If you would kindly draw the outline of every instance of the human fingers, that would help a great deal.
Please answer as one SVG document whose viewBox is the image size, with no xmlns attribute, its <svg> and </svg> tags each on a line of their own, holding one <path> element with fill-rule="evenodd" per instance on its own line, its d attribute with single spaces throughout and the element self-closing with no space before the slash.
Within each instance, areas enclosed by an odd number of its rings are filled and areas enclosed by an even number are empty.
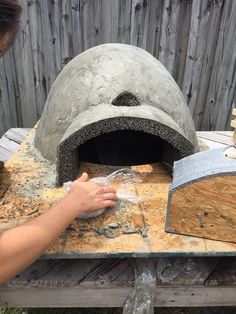
<svg viewBox="0 0 236 314">
<path fill-rule="evenodd" d="M 85 172 L 75 181 L 80 182 L 84 182 L 88 181 L 89 178 L 87 173 Z"/>
<path fill-rule="evenodd" d="M 104 197 L 105 200 L 117 200 L 117 195 L 114 193 L 104 193 L 103 197 Z"/>
<path fill-rule="evenodd" d="M 101 190 L 102 193 L 116 193 L 116 190 L 115 189 L 108 186 L 103 186 Z"/>
</svg>

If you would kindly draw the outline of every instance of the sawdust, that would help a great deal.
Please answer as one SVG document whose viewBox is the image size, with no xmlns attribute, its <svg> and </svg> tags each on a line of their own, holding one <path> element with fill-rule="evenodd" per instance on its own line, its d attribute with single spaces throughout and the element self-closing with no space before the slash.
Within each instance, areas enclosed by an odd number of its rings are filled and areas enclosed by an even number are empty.
<svg viewBox="0 0 236 314">
<path fill-rule="evenodd" d="M 166 191 L 171 177 L 159 166 L 146 165 L 148 166 L 137 166 L 133 167 L 140 177 L 140 182 L 136 187 L 136 193 L 146 194 L 144 201 L 141 197 L 140 204 L 135 204 L 131 202 L 119 201 L 115 208 L 106 210 L 104 214 L 99 217 L 83 220 L 77 219 L 68 227 L 64 236 L 64 241 L 58 240 L 53 244 L 49 252 L 54 252 L 63 251 L 70 246 L 70 251 L 75 251 L 79 244 L 80 251 L 84 248 L 96 246 L 98 250 L 100 244 L 104 245 L 103 239 L 115 240 L 119 238 L 135 236 L 141 239 L 149 236 L 149 228 L 152 228 L 151 220 L 155 221 L 156 211 L 152 207 L 154 203 L 149 201 L 147 197 L 154 197 L 156 192 L 159 196 L 161 188 L 155 188 L 160 182 L 164 182 Z M 28 140 L 15 155 L 13 159 L 7 164 L 5 170 L 1 174 L 1 194 L 5 196 L 0 199 L 1 213 L 0 222 L 19 221 L 26 221 L 43 213 L 66 193 L 63 188 L 56 189 L 54 185 L 55 181 L 55 167 L 39 155 L 33 144 L 33 135 Z M 78 176 L 85 171 L 89 173 L 90 177 L 102 176 L 106 176 L 115 170 L 120 169 L 120 167 L 108 167 L 89 164 L 82 164 Z M 118 244 L 120 250 L 124 250 L 127 244 L 120 240 Z M 113 182 L 114 188 L 119 188 L 119 183 Z M 157 172 L 158 179 L 154 179 L 153 172 Z M 163 207 L 163 202 L 155 203 L 155 209 L 158 203 Z M 99 239 L 99 244 L 95 242 Z M 147 205 L 149 209 L 147 213 Z"/>
<path fill-rule="evenodd" d="M 140 203 L 136 204 L 128 202 L 118 202 L 116 208 L 106 210 L 104 214 L 98 217 L 85 220 L 76 219 L 72 223 L 58 240 L 48 249 L 47 254 L 54 258 L 61 257 L 100 257 L 117 254 L 126 256 L 147 255 L 159 252 L 205 252 L 206 248 L 204 240 L 195 238 L 196 244 L 193 249 L 191 242 L 194 238 L 165 233 L 165 221 L 169 186 L 171 182 L 171 177 L 159 163 L 140 166 L 132 166 L 131 169 L 137 171 L 142 182 L 136 186 L 136 192 L 141 198 Z M 0 172 L 1 179 L 0 190 L 2 196 L 0 200 L 0 223 L 21 223 L 39 215 L 47 210 L 65 194 L 64 188 L 56 189 L 54 184 L 55 170 L 49 163 L 37 158 L 37 154 L 31 144 L 34 134 L 34 130 L 19 149 Z M 80 173 L 86 171 L 91 177 L 104 176 L 122 167 L 108 167 L 84 163 L 80 165 Z M 229 245 L 226 250 L 234 249 Z"/>
</svg>

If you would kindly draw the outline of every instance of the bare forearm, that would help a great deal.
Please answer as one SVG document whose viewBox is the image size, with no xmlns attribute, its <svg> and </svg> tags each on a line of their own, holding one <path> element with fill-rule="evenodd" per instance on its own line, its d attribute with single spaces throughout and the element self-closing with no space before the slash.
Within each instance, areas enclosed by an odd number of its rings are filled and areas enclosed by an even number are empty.
<svg viewBox="0 0 236 314">
<path fill-rule="evenodd" d="M 78 208 L 76 211 L 70 203 L 70 199 L 66 198 L 50 209 L 44 214 L 32 220 L 13 229 L 11 229 L 3 233 L 0 238 L 0 282 L 4 282 L 21 271 L 39 257 L 48 247 L 66 228 L 78 214 Z"/>
<path fill-rule="evenodd" d="M 115 190 L 111 188 L 102 186 L 88 180 L 88 176 L 85 172 L 82 176 L 73 183 L 72 188 L 68 195 L 57 204 L 42 215 L 18 227 L 3 232 L 0 238 L 0 283 L 8 280 L 24 269 L 40 256 L 48 247 L 65 229 L 73 220 L 77 216 L 83 211 L 93 211 L 108 207 L 114 207 L 117 199 Z"/>
</svg>

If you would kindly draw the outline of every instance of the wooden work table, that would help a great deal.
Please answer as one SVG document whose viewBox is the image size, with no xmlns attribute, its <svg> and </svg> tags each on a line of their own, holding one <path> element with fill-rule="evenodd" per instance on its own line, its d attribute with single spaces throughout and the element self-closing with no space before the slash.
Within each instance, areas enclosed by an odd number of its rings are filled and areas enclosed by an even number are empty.
<svg viewBox="0 0 236 314">
<path fill-rule="evenodd" d="M 85 239 L 77 237 L 75 242 L 68 241 L 68 233 L 64 234 L 52 248 L 41 259 L 37 261 L 21 274 L 6 284 L 0 287 L 0 305 L 32 307 L 121 307 L 135 282 L 134 257 L 153 259 L 156 264 L 157 274 L 157 284 L 155 306 L 236 306 L 236 244 L 221 242 L 177 235 L 165 235 L 164 231 L 153 228 L 150 232 L 163 234 L 164 239 L 153 237 L 152 244 L 149 239 L 136 234 L 124 234 L 119 240 L 106 238 L 106 247 L 103 237 L 97 237 L 92 245 L 93 251 L 97 242 L 97 250 L 93 253 L 87 245 L 77 248 L 80 242 L 87 244 Z M 0 139 L 0 159 L 7 160 L 18 149 L 19 145 L 28 133 L 30 129 L 11 129 Z M 211 148 L 232 145 L 232 132 L 198 132 L 198 137 L 202 140 L 203 145 L 207 145 Z M 120 239 L 125 243 L 125 250 Z M 166 174 L 159 176 L 164 178 Z M 169 183 L 167 178 L 167 189 Z M 115 246 L 117 250 L 112 250 Z M 159 228 L 163 228 L 162 224 Z"/>
</svg>

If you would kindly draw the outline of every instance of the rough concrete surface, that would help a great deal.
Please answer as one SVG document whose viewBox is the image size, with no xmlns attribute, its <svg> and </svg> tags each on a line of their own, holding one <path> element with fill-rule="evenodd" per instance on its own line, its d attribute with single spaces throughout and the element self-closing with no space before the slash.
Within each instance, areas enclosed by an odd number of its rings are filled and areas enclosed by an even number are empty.
<svg viewBox="0 0 236 314">
<path fill-rule="evenodd" d="M 180 90 L 172 77 L 162 64 L 151 55 L 142 49 L 133 46 L 122 44 L 105 44 L 90 49 L 75 57 L 62 71 L 54 83 L 49 94 L 35 138 L 35 144 L 45 158 L 55 163 L 57 158 L 58 179 L 57 183 L 61 184 L 66 181 L 74 178 L 78 165 L 71 164 L 72 160 L 79 159 L 75 151 L 78 146 L 96 136 L 109 132 L 126 129 L 137 130 L 156 135 L 162 138 L 173 147 L 179 151 L 179 156 L 184 157 L 199 150 L 195 131 L 191 115 Z"/>
</svg>

